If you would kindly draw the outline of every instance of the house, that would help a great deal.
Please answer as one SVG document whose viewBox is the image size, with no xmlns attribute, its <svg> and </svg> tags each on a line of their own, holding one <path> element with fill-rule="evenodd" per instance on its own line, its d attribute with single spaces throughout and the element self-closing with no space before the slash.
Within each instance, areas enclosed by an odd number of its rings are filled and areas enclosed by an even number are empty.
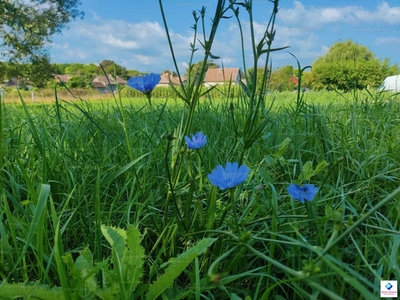
<svg viewBox="0 0 400 300">
<path fill-rule="evenodd" d="M 292 75 L 290 79 L 291 82 L 294 83 L 295 86 L 297 87 L 299 81 L 297 77 L 294 75 Z"/>
<path fill-rule="evenodd" d="M 204 85 L 207 86 L 221 85 L 227 83 L 232 82 L 232 84 L 238 84 L 241 79 L 240 70 L 239 68 L 223 68 L 225 69 L 217 68 L 209 68 L 206 73 L 204 80 Z"/>
<path fill-rule="evenodd" d="M 166 87 L 170 86 L 170 80 L 173 85 L 180 85 L 180 83 L 179 78 L 167 72 L 165 72 L 160 75 L 161 76 L 161 80 L 160 81 L 156 86 L 157 87 Z M 182 82 L 185 82 L 186 80 L 185 78 L 181 77 Z"/>
<path fill-rule="evenodd" d="M 116 84 L 122 86 L 126 85 L 127 81 L 122 78 L 118 76 L 115 77 L 116 80 L 114 80 L 114 76 L 113 76 L 109 74 L 106 76 L 102 76 L 100 75 L 95 77 L 91 82 L 92 87 L 96 89 L 101 93 L 114 92 L 116 91 Z"/>
<path fill-rule="evenodd" d="M 68 75 L 58 74 L 53 74 L 54 79 L 59 82 L 64 83 L 64 84 L 68 82 L 72 77 Z"/>
<path fill-rule="evenodd" d="M 14 77 L 3 81 L 3 85 L 6 87 L 18 88 L 19 89 L 32 90 L 33 88 L 33 84 L 27 79 L 20 77 L 18 78 Z"/>
</svg>

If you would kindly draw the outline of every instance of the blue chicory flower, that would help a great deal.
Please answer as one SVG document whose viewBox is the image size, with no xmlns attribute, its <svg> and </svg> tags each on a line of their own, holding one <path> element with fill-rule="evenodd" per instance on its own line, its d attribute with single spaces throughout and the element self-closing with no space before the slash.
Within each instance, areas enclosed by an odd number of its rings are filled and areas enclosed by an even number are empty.
<svg viewBox="0 0 400 300">
<path fill-rule="evenodd" d="M 156 74 L 152 73 L 144 76 L 139 76 L 131 78 L 127 81 L 127 85 L 133 88 L 146 94 L 152 93 L 151 92 L 159 82 L 161 78 L 160 74 Z"/>
<path fill-rule="evenodd" d="M 191 149 L 198 149 L 202 147 L 206 144 L 207 140 L 206 136 L 201 132 L 199 132 L 195 135 L 191 134 L 191 138 L 190 138 L 187 136 L 184 137 L 185 140 L 188 148 Z"/>
<path fill-rule="evenodd" d="M 294 198 L 292 199 L 300 200 L 304 204 L 304 200 L 311 201 L 315 198 L 314 197 L 318 191 L 318 188 L 314 186 L 316 185 L 310 184 L 306 184 L 303 186 L 301 186 L 291 183 L 288 188 L 287 190 L 289 194 Z"/>
<path fill-rule="evenodd" d="M 250 170 L 247 166 L 243 165 L 239 167 L 237 162 L 234 163 L 228 162 L 225 167 L 225 169 L 220 165 L 208 175 L 209 180 L 213 185 L 218 186 L 222 191 L 228 188 L 232 188 L 244 182 L 247 178 Z"/>
</svg>

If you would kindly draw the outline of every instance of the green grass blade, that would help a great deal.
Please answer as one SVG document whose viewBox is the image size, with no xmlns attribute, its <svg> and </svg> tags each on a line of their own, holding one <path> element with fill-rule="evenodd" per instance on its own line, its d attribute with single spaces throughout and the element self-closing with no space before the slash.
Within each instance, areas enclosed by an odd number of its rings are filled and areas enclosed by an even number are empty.
<svg viewBox="0 0 400 300">
<path fill-rule="evenodd" d="M 50 185 L 46 184 L 41 184 L 40 190 L 39 192 L 37 204 L 36 203 L 34 214 L 28 234 L 25 240 L 25 243 L 23 248 L 16 263 L 14 268 L 19 265 L 27 251 L 32 242 L 35 233 L 39 234 L 43 234 L 44 228 L 39 228 L 39 231 L 37 232 L 38 225 L 40 224 L 40 220 L 44 211 L 45 207 L 50 191 Z"/>
<path fill-rule="evenodd" d="M 213 238 L 204 238 L 191 248 L 187 250 L 172 261 L 170 266 L 167 269 L 164 274 L 159 277 L 152 285 L 150 285 L 148 293 L 146 295 L 146 300 L 151 300 L 155 299 L 162 294 L 163 291 L 169 287 L 172 283 L 186 268 L 194 259 L 207 250 L 208 247 L 217 240 Z"/>
</svg>

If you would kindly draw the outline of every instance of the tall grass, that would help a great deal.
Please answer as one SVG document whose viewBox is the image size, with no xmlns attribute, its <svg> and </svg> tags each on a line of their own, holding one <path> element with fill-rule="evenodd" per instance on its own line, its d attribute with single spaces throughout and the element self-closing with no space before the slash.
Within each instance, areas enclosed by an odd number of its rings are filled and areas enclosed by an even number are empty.
<svg viewBox="0 0 400 300">
<path fill-rule="evenodd" d="M 261 91 L 256 88 L 257 74 L 252 74 L 234 98 L 229 85 L 220 90 L 222 97 L 216 101 L 210 94 L 215 88 L 204 92 L 201 81 L 188 77 L 188 84 L 175 89 L 176 99 L 157 99 L 150 108 L 137 100 L 122 99 L 121 89 L 112 101 L 95 102 L 81 101 L 67 102 L 59 99 L 55 90 L 55 101 L 50 104 L 28 105 L 20 94 L 21 105 L 3 104 L 0 114 L 1 178 L 0 252 L 0 297 L 84 299 L 374 299 L 379 296 L 380 280 L 399 280 L 400 213 L 398 176 L 400 168 L 399 116 L 400 108 L 396 95 L 374 94 L 366 92 L 336 93 L 265 93 L 269 76 L 264 75 Z M 212 185 L 206 176 L 218 165 L 234 161 L 247 165 L 252 170 L 244 183 L 226 191 Z M 219 22 L 230 12 L 239 14 L 236 5 L 245 7 L 251 18 L 252 3 L 219 0 L 210 33 L 202 32 L 200 45 L 205 49 L 204 64 L 213 56 L 211 47 Z M 261 41 L 253 43 L 256 69 L 260 57 L 276 50 L 272 46 L 278 1 L 273 1 L 271 20 Z M 313 183 L 320 189 L 314 200 L 303 204 L 288 195 L 287 188 L 290 183 Z M 186 147 L 183 137 L 201 130 L 207 137 L 207 145 L 197 150 L 191 150 Z M 195 28 L 204 28 L 205 12 L 204 8 L 194 15 Z M 196 38 L 192 46 L 192 55 L 196 50 Z"/>
<path fill-rule="evenodd" d="M 360 299 L 378 293 L 380 279 L 398 279 L 399 217 L 400 209 L 398 191 L 399 162 L 398 119 L 400 106 L 396 100 L 374 101 L 349 95 L 345 104 L 332 102 L 329 98 L 316 103 L 306 100 L 299 118 L 293 118 L 294 104 L 283 104 L 270 112 L 268 125 L 244 159 L 252 170 L 251 177 L 239 192 L 237 205 L 241 237 L 230 229 L 233 215 L 226 211 L 225 194 L 217 191 L 203 177 L 200 189 L 197 182 L 218 163 L 227 160 L 234 150 L 235 138 L 232 134 L 231 100 L 215 103 L 208 101 L 198 104 L 196 127 L 203 130 L 209 141 L 207 147 L 194 154 L 184 149 L 183 168 L 190 170 L 174 191 L 177 203 L 185 222 L 179 223 L 171 205 L 166 207 L 168 184 L 166 173 L 165 155 L 169 133 L 179 124 L 181 109 L 171 105 L 159 105 L 153 110 L 135 105 L 119 107 L 111 103 L 100 106 L 85 102 L 77 104 L 58 101 L 51 105 L 19 106 L 7 105 L 2 107 L 3 141 L 1 248 L 2 277 L 9 282 L 39 281 L 45 285 L 61 285 L 63 278 L 56 258 L 70 252 L 74 257 L 88 247 L 94 254 L 94 261 L 100 262 L 110 254 L 97 230 L 99 224 L 124 228 L 133 223 L 143 233 L 142 242 L 146 254 L 144 282 L 153 282 L 163 271 L 163 265 L 184 251 L 200 237 L 207 236 L 217 238 L 208 255 L 200 258 L 195 269 L 190 268 L 175 283 L 177 290 L 184 288 L 186 298 L 194 292 L 220 299 L 233 294 L 269 299 L 273 294 L 300 300 L 324 292 L 326 297 Z M 311 180 L 321 188 L 317 199 L 312 203 L 313 219 L 306 208 L 287 197 L 286 186 L 301 174 L 300 166 L 311 160 L 314 167 L 323 160 L 329 164 Z M 239 102 L 233 102 L 236 126 L 243 127 Z M 58 230 L 51 220 L 50 203 L 54 205 L 54 217 L 59 219 Z M 124 113 L 128 136 L 124 132 L 120 110 Z M 192 285 L 197 275 L 201 280 L 198 286 Z"/>
</svg>

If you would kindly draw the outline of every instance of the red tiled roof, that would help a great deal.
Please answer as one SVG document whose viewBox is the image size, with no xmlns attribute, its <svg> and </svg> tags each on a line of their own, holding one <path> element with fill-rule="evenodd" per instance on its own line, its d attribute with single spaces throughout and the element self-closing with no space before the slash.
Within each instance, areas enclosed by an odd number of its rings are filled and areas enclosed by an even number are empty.
<svg viewBox="0 0 400 300">
<path fill-rule="evenodd" d="M 110 84 L 116 84 L 114 78 L 114 76 L 110 75 L 105 76 L 99 75 L 100 76 L 96 76 L 92 81 L 92 86 L 103 87 L 104 87 Z M 127 81 L 118 76 L 116 76 L 116 80 L 118 84 L 126 84 Z"/>
<path fill-rule="evenodd" d="M 180 83 L 179 78 L 171 75 L 167 73 L 163 73 L 159 76 L 161 76 L 161 79 L 159 83 L 157 84 L 167 85 L 167 84 L 169 85 L 171 79 L 171 83 L 174 85 L 179 85 Z M 182 80 L 183 82 L 183 79 Z"/>
<path fill-rule="evenodd" d="M 53 74 L 53 75 L 55 79 L 65 83 L 69 81 L 72 77 L 67 75 L 59 74 Z"/>
<path fill-rule="evenodd" d="M 209 68 L 204 79 L 204 82 L 226 82 L 231 80 L 235 82 L 238 77 L 239 71 L 239 68 L 226 68 L 222 69 L 218 68 Z"/>
<path fill-rule="evenodd" d="M 298 78 L 294 75 L 292 75 L 291 80 L 293 83 L 297 85 L 298 83 Z"/>
</svg>

